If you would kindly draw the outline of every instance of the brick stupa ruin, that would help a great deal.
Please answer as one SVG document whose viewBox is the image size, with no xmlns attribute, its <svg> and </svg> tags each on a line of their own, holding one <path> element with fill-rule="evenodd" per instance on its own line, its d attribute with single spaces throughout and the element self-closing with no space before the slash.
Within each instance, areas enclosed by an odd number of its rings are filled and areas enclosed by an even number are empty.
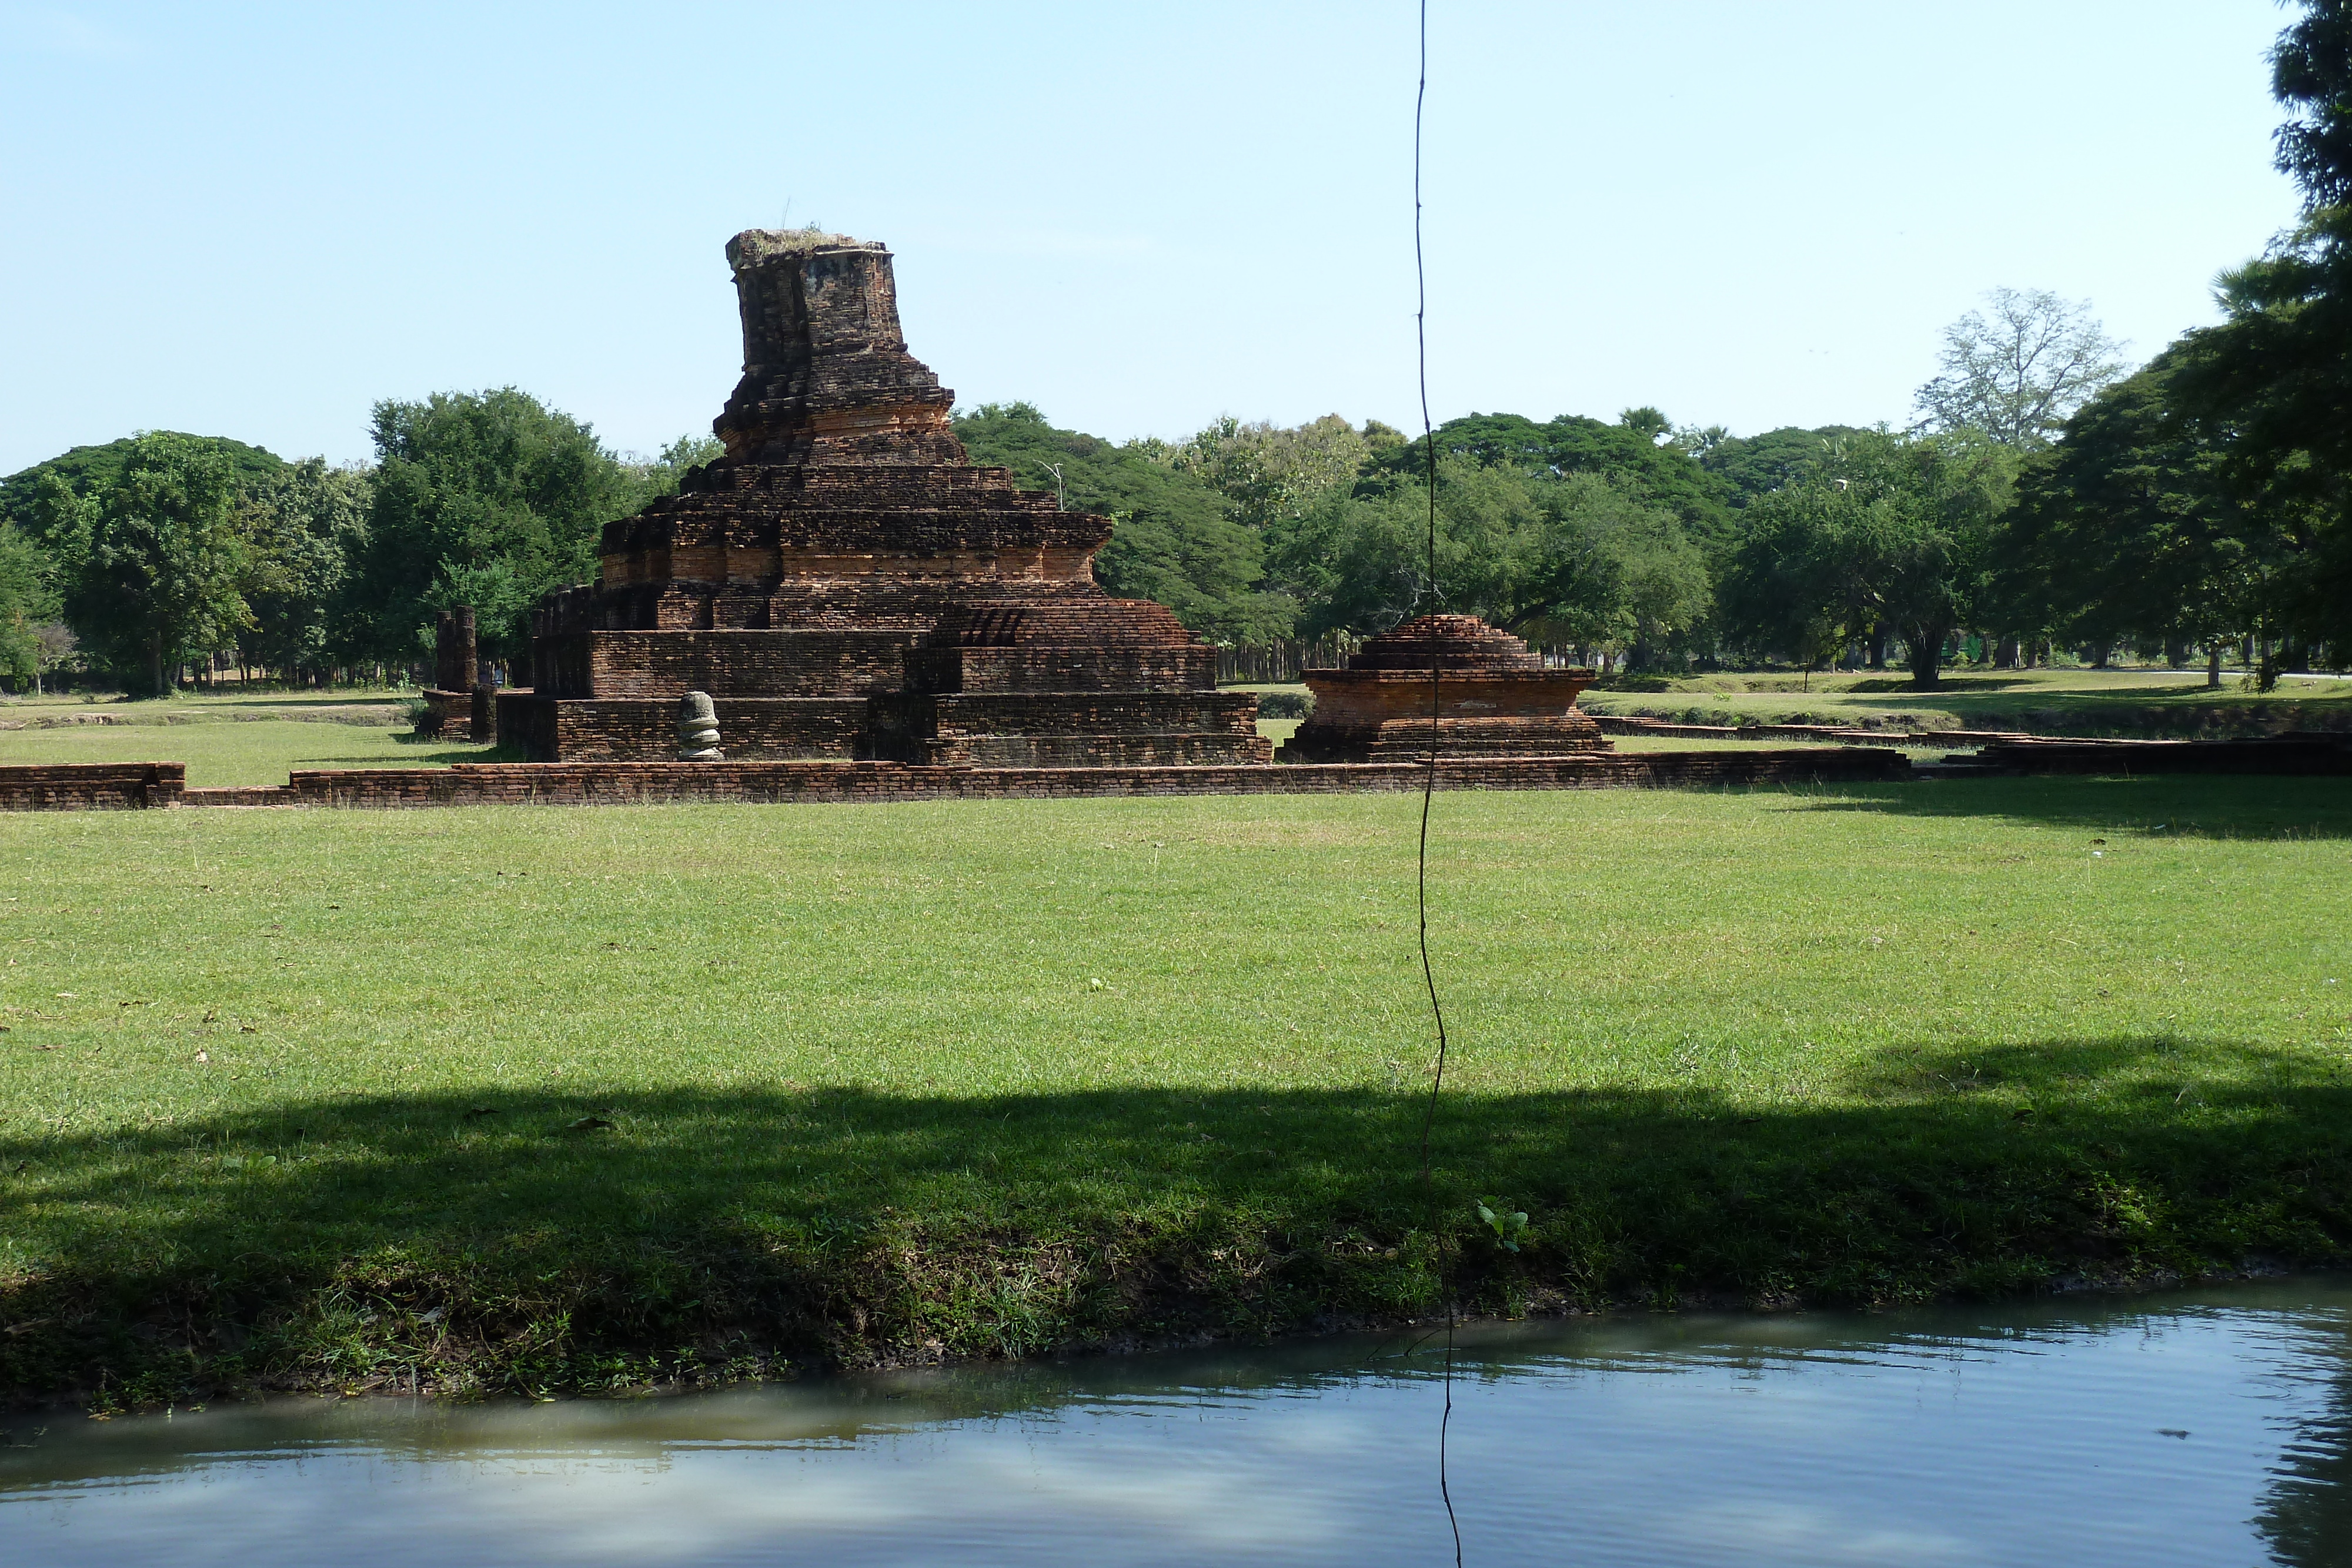
<svg viewBox="0 0 2352 1568">
<path fill-rule="evenodd" d="M 1420 617 L 1364 642 L 1341 670 L 1306 670 L 1302 677 L 1314 695 L 1314 710 L 1282 749 L 1285 762 L 1388 762 L 1412 760 L 1435 751 L 1445 758 L 1530 757 L 1614 749 L 1591 717 L 1575 706 L 1576 698 L 1594 677 L 1590 669 L 1550 669 L 1522 640 L 1469 615 L 1433 614 Z M 1432 668 L 1436 669 L 1436 717 L 1432 720 Z"/>
<path fill-rule="evenodd" d="M 750 230 L 728 243 L 741 316 L 745 372 L 714 424 L 726 454 L 687 476 L 679 492 L 604 530 L 599 581 L 552 593 L 533 614 L 533 690 L 500 698 L 499 732 L 535 761 L 659 761 L 677 757 L 680 700 L 692 690 L 709 694 L 729 759 L 836 758 L 1045 768 L 1269 762 L 1270 745 L 1255 734 L 1255 697 L 1213 690 L 1215 653 L 1157 603 L 1111 598 L 1093 579 L 1092 559 L 1111 535 L 1109 519 L 1060 510 L 1055 496 L 1017 489 L 1008 470 L 971 465 L 949 421 L 953 394 L 905 349 L 887 248 L 835 235 Z"/>
</svg>

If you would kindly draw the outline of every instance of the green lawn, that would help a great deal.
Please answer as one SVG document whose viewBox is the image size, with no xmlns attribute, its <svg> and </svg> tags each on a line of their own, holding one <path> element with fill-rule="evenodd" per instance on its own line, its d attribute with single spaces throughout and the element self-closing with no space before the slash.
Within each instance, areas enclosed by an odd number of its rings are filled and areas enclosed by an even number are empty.
<svg viewBox="0 0 2352 1568">
<path fill-rule="evenodd" d="M 2201 672 L 2062 669 L 1948 674 L 1935 691 L 1920 691 L 1901 673 L 1789 674 L 1719 674 L 1639 684 L 1646 689 L 1589 690 L 1580 704 L 1595 713 L 1638 715 L 1713 724 L 1790 722 L 1856 723 L 1918 728 L 1988 728 L 2089 735 L 2160 735 L 2240 734 L 2296 727 L 2352 728 L 2352 681 L 2287 675 L 2270 695 L 2245 689 L 2234 674 L 2219 690 L 2205 687 Z"/>
<path fill-rule="evenodd" d="M 1776 791 L 1441 794 L 1432 831 L 1433 948 L 1455 1043 L 1424 1188 L 1417 1152 L 1431 1040 L 1412 937 L 1412 796 L 400 812 L 173 812 L 1 817 L 0 1386 L 157 1398 L 224 1383 L 576 1389 L 764 1365 L 774 1354 L 868 1360 L 1281 1328 L 1427 1311 L 1444 1258 L 1462 1295 L 1487 1311 L 1562 1301 L 1888 1301 L 2098 1276 L 2341 1258 L 2352 1228 L 2352 789 L 2333 780 L 2044 779 Z M 1480 1239 L 1479 1197 L 1532 1216 L 1521 1252 Z"/>
<path fill-rule="evenodd" d="M 462 742 L 422 741 L 412 736 L 401 693 L 338 693 L 179 697 L 160 701 L 85 701 L 74 696 L 0 701 L 0 764 L 174 760 L 185 762 L 191 787 L 282 785 L 294 768 L 441 766 L 488 757 L 490 748 Z"/>
</svg>

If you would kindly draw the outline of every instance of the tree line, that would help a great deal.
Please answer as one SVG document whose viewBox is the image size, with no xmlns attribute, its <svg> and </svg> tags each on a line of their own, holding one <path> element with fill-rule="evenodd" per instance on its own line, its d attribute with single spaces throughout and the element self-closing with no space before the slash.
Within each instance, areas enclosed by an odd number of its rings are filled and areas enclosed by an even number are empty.
<svg viewBox="0 0 2352 1568">
<path fill-rule="evenodd" d="M 2199 655 L 2215 685 L 2226 656 L 2245 657 L 2265 687 L 2284 669 L 2352 664 L 2352 0 L 2305 0 L 2272 54 L 2273 94 L 2287 111 L 2274 155 L 2303 195 L 2298 223 L 2219 285 L 2221 323 L 2187 332 L 2135 373 L 2085 307 L 2039 290 L 2000 289 L 1949 328 L 1910 427 L 1783 429 L 1741 439 L 1717 428 L 1677 428 L 1655 409 L 1629 409 L 1615 422 L 1473 414 L 1416 440 L 1375 422 L 1355 430 L 1335 416 L 1291 430 L 1223 421 L 1185 442 L 1112 444 L 1053 427 L 1025 403 L 982 408 L 961 421 L 970 445 L 1034 478 L 1047 472 L 1123 524 L 1102 559 L 1107 582 L 1169 602 L 1191 623 L 1225 640 L 1377 629 L 1417 610 L 1447 607 L 1638 670 L 1765 661 L 1901 663 L 1926 686 L 1953 660 L 2015 667 L 2067 649 L 2099 665 L 2124 649 L 2178 666 Z M 1438 540 L 1432 576 L 1425 486 L 1434 464 Z"/>
<path fill-rule="evenodd" d="M 675 490 L 686 470 L 719 455 L 715 438 L 683 436 L 652 460 L 633 460 L 607 449 L 589 425 L 512 388 L 379 403 L 372 413 L 373 463 L 336 467 L 317 457 L 291 463 L 237 441 L 157 431 L 77 450 L 0 482 L 0 680 L 22 692 L 67 671 L 144 694 L 172 690 L 184 666 L 233 661 L 244 676 L 303 686 L 368 674 L 401 676 L 429 655 L 435 612 L 461 604 L 475 607 L 486 657 L 515 653 L 528 634 L 528 610 L 547 590 L 592 578 L 603 525 Z"/>
<path fill-rule="evenodd" d="M 2273 92 L 2287 110 L 2275 157 L 2303 193 L 2298 223 L 2220 284 L 2221 323 L 2188 332 L 2135 371 L 2083 304 L 2004 287 L 1951 326 L 1910 426 L 1786 428 L 1743 438 L 1633 408 L 1611 420 L 1475 413 L 1421 435 L 1332 415 L 1291 428 L 1223 418 L 1184 439 L 1115 442 L 1056 426 L 1024 402 L 960 409 L 954 425 L 972 457 L 1116 523 L 1097 575 L 1114 592 L 1161 601 L 1201 634 L 1231 646 L 1376 630 L 1433 607 L 1465 612 L 1597 663 L 1654 672 L 1762 662 L 1900 664 L 1927 685 L 1952 662 L 2028 665 L 2067 649 L 2097 664 L 2126 650 L 2176 664 L 2250 657 L 2265 685 L 2284 669 L 2352 662 L 2352 0 L 2306 0 L 2273 52 Z M 515 651 L 541 593 L 593 577 L 601 527 L 671 491 L 718 444 L 685 436 L 648 461 L 611 452 L 587 424 L 511 388 L 376 405 L 371 465 L 289 462 L 238 442 L 154 432 L 74 452 L 0 482 L 0 682 L 22 691 L 63 668 L 161 692 L 183 664 L 219 657 L 289 684 L 422 662 L 435 610 L 473 605 L 487 657 Z M 1434 464 L 1438 542 L 1431 576 L 1426 485 Z"/>
</svg>

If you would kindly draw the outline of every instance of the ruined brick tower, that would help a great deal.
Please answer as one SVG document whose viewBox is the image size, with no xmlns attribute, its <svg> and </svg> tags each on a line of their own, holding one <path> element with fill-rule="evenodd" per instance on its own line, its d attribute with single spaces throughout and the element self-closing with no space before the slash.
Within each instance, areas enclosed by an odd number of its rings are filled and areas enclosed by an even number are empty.
<svg viewBox="0 0 2352 1568">
<path fill-rule="evenodd" d="M 714 425 L 726 455 L 688 474 L 680 493 L 604 530 L 600 580 L 550 595 L 534 615 L 534 691 L 503 698 L 500 727 L 536 760 L 662 760 L 675 755 L 677 702 L 690 689 L 709 693 L 730 758 L 851 758 L 1033 767 L 1267 762 L 1270 747 L 1255 734 L 1255 698 L 1213 691 L 1214 653 L 1154 602 L 1110 599 L 1092 579 L 1092 559 L 1112 531 L 1108 518 L 1059 511 L 1055 497 L 1016 489 L 1008 470 L 971 466 L 948 420 L 953 396 L 904 346 L 888 250 L 835 235 L 752 230 L 728 243 L 743 325 L 744 374 Z"/>
</svg>

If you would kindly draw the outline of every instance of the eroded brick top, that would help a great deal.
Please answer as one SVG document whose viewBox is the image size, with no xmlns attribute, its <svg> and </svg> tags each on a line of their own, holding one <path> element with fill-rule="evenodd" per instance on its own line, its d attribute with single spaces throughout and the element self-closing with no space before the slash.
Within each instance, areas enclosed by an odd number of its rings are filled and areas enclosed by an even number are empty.
<svg viewBox="0 0 2352 1568">
<path fill-rule="evenodd" d="M 745 230 L 725 247 L 738 291 L 745 372 L 713 427 L 732 460 L 751 464 L 857 463 L 961 465 L 967 459 L 948 422 L 954 394 L 907 350 L 897 308 L 891 255 L 882 244 L 808 231 Z"/>
<path fill-rule="evenodd" d="M 1408 622 L 1366 641 L 1348 660 L 1348 669 L 1366 671 L 1428 671 L 1433 667 L 1467 672 L 1543 671 L 1543 660 L 1523 641 L 1473 616 L 1433 613 Z"/>
<path fill-rule="evenodd" d="M 768 629 L 795 626 L 924 628 L 953 604 L 1071 598 L 1109 602 L 1092 577 L 1092 559 L 1112 532 L 1109 518 L 1061 510 L 1055 495 L 1022 490 L 1005 468 L 973 466 L 949 423 L 954 395 L 907 349 L 898 313 L 891 256 L 885 245 L 815 231 L 745 230 L 725 247 L 738 291 L 744 350 L 744 373 L 714 424 L 726 454 L 682 476 L 679 491 L 604 528 L 596 582 L 551 596 L 542 606 L 543 631 Z"/>
</svg>

